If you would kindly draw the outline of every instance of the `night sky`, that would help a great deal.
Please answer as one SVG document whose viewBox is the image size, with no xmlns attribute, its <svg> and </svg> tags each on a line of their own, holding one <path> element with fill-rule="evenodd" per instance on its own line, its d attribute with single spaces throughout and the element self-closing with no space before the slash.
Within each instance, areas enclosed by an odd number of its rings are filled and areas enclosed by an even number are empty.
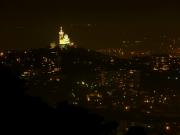
<svg viewBox="0 0 180 135">
<path fill-rule="evenodd" d="M 83 0 L 85 1 L 76 0 L 52 1 L 54 0 L 34 1 L 23 0 L 11 1 L 6 0 L 1 2 L 0 7 L 0 49 L 16 49 L 33 48 L 46 47 L 51 42 L 57 40 L 58 28 L 59 25 L 64 26 L 64 30 L 68 33 L 74 42 L 81 47 L 97 49 L 95 48 L 119 47 L 120 41 L 126 39 L 136 39 L 138 40 L 145 36 L 158 36 L 165 33 L 169 34 L 171 36 L 180 36 L 180 3 L 172 1 L 164 1 L 158 0 L 154 1 L 130 0 L 118 1 L 109 0 L 111 1 L 91 0 Z M 151 45 L 145 45 L 144 48 L 149 48 Z M 152 45 L 151 47 L 157 47 Z"/>
</svg>

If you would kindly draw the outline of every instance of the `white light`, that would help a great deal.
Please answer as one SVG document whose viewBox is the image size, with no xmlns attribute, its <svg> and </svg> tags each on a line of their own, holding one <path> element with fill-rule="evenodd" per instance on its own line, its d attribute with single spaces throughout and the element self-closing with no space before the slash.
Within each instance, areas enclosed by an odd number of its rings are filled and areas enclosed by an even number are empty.
<svg viewBox="0 0 180 135">
<path fill-rule="evenodd" d="M 132 74 L 135 72 L 132 70 L 130 70 L 129 73 Z"/>
<path fill-rule="evenodd" d="M 166 130 L 170 130 L 170 126 L 166 126 Z"/>
<path fill-rule="evenodd" d="M 145 113 L 149 114 L 152 112 L 148 111 Z"/>
<path fill-rule="evenodd" d="M 125 110 L 129 110 L 131 108 L 129 106 L 125 106 Z"/>
<path fill-rule="evenodd" d="M 59 82 L 60 80 L 60 78 L 57 78 L 56 81 Z"/>
<path fill-rule="evenodd" d="M 1 57 L 5 55 L 4 54 L 2 51 L 0 54 Z"/>
<path fill-rule="evenodd" d="M 87 101 L 90 101 L 90 99 L 88 95 L 87 97 Z"/>
<path fill-rule="evenodd" d="M 82 85 L 85 85 L 85 83 L 86 82 L 82 81 Z"/>
</svg>

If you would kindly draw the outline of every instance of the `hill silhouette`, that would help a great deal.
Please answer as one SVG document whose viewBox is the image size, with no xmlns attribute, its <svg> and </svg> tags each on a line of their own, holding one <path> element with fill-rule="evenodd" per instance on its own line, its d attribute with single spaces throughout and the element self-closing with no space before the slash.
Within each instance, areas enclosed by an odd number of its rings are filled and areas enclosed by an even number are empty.
<svg viewBox="0 0 180 135">
<path fill-rule="evenodd" d="M 76 107 L 65 102 L 60 103 L 56 109 L 48 106 L 48 104 L 42 101 L 41 98 L 35 97 L 30 96 L 25 94 L 26 89 L 25 86 L 25 81 L 19 79 L 18 73 L 9 67 L 6 67 L 0 64 L 0 73 L 1 91 L 0 97 L 1 103 L 0 101 L 1 107 L 1 123 L 3 128 L 6 129 L 7 127 L 6 133 L 10 131 L 16 132 L 18 133 L 22 132 L 26 134 L 31 132 L 34 133 L 40 132 L 40 133 L 63 134 L 69 134 L 73 132 L 75 134 L 98 134 L 98 135 L 102 134 L 104 135 L 112 133 L 117 127 L 117 123 L 113 122 L 108 122 L 104 120 L 104 118 L 94 113 L 90 113 L 89 111 L 85 109 L 80 107 Z"/>
</svg>

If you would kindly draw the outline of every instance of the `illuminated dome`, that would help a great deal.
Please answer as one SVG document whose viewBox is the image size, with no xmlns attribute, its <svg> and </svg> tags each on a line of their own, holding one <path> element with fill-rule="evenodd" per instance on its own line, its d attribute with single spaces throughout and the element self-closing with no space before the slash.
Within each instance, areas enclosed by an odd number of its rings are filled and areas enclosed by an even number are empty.
<svg viewBox="0 0 180 135">
<path fill-rule="evenodd" d="M 64 40 L 65 44 L 70 44 L 70 40 L 67 34 L 64 35 Z"/>
</svg>

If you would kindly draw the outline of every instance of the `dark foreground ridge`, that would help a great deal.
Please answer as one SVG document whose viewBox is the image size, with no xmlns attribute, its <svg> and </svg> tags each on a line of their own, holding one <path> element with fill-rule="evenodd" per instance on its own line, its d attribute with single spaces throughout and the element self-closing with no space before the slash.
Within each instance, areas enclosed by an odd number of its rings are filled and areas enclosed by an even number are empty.
<svg viewBox="0 0 180 135">
<path fill-rule="evenodd" d="M 18 132 L 28 133 L 31 132 L 35 133 L 38 131 L 42 133 L 46 133 L 50 132 L 52 135 L 53 133 L 60 134 L 70 134 L 71 132 L 74 134 L 89 134 L 98 135 L 102 134 L 104 135 L 109 134 L 113 134 L 117 126 L 116 122 L 105 121 L 104 118 L 94 113 L 90 113 L 89 111 L 83 108 L 73 106 L 65 102 L 60 103 L 56 109 L 49 106 L 39 98 L 26 95 L 25 93 L 26 89 L 23 80 L 19 79 L 17 73 L 10 68 L 0 65 L 0 72 L 1 92 L 0 96 L 1 103 L 0 101 L 1 107 L 1 124 L 4 129 L 9 129 L 5 132 L 13 131 L 13 133 Z"/>
</svg>

